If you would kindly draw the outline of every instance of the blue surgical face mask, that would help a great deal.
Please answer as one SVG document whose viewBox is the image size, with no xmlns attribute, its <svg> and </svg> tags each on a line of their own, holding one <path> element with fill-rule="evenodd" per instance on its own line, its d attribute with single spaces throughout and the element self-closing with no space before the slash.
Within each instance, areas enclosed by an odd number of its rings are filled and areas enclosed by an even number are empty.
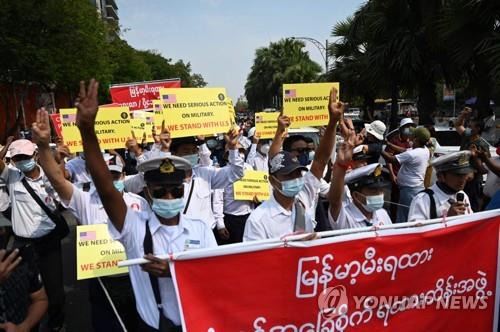
<svg viewBox="0 0 500 332">
<path fill-rule="evenodd" d="M 297 158 L 299 162 L 302 166 L 307 166 L 310 162 L 309 158 L 309 154 L 305 152 L 304 152 L 300 154 L 299 155 Z"/>
<path fill-rule="evenodd" d="M 369 212 L 374 212 L 382 208 L 384 204 L 384 194 L 379 194 L 381 195 L 365 196 L 366 202 L 366 204 L 363 204 L 364 209 Z"/>
<path fill-rule="evenodd" d="M 183 198 L 173 199 L 161 199 L 153 198 L 152 209 L 158 216 L 169 219 L 174 217 L 181 212 L 185 205 Z"/>
<path fill-rule="evenodd" d="M 113 183 L 115 187 L 118 191 L 122 193 L 124 190 L 124 182 L 121 180 L 116 180 L 118 181 L 113 181 Z"/>
<path fill-rule="evenodd" d="M 472 136 L 472 132 L 471 128 L 466 128 L 464 132 L 464 134 L 467 138 L 468 137 Z"/>
<path fill-rule="evenodd" d="M 187 160 L 190 163 L 192 167 L 196 166 L 198 163 L 199 158 L 198 154 L 189 154 L 191 155 L 186 155 L 181 158 L 183 158 Z"/>
<path fill-rule="evenodd" d="M 278 190 L 285 196 L 291 198 L 295 196 L 303 189 L 304 185 L 304 180 L 302 176 L 291 180 L 281 181 L 281 185 L 282 189 Z"/>
<path fill-rule="evenodd" d="M 15 164 L 16 168 L 17 168 L 24 173 L 31 171 L 35 168 L 36 164 L 35 160 L 32 158 L 30 159 L 17 161 Z"/>
</svg>

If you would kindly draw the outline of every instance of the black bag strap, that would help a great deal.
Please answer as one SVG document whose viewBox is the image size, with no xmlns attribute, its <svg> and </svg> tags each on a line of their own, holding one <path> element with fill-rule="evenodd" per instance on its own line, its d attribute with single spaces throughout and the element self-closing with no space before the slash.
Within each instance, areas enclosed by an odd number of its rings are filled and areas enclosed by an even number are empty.
<svg viewBox="0 0 500 332">
<path fill-rule="evenodd" d="M 434 219 L 437 218 L 437 213 L 436 204 L 434 196 L 434 191 L 429 188 L 426 189 L 420 192 L 422 192 L 426 193 L 429 197 L 430 201 L 430 219 Z"/>
<path fill-rule="evenodd" d="M 60 222 L 60 217 L 56 216 L 54 212 L 47 207 L 41 199 L 35 192 L 31 186 L 28 183 L 25 177 L 21 180 L 21 181 L 23 185 L 32 197 L 36 202 L 42 209 L 46 214 L 56 225 Z"/>
<path fill-rule="evenodd" d="M 192 178 L 190 190 L 186 204 L 184 209 L 183 214 L 187 214 L 186 213 L 190 204 L 191 199 L 193 192 L 195 184 L 195 180 L 196 179 Z"/>
</svg>

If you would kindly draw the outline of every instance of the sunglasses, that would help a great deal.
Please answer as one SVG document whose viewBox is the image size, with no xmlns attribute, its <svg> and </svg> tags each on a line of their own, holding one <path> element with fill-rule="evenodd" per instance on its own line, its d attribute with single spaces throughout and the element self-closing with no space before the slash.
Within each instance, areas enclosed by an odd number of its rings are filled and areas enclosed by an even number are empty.
<svg viewBox="0 0 500 332">
<path fill-rule="evenodd" d="M 312 149 L 310 148 L 295 148 L 297 149 L 293 149 L 291 150 L 299 153 L 299 154 L 312 151 Z"/>
<path fill-rule="evenodd" d="M 163 198 L 169 193 L 175 198 L 182 198 L 184 195 L 184 185 L 180 184 L 182 185 L 176 186 L 168 186 L 153 188 L 148 188 L 148 190 L 152 198 L 160 199 Z"/>
</svg>

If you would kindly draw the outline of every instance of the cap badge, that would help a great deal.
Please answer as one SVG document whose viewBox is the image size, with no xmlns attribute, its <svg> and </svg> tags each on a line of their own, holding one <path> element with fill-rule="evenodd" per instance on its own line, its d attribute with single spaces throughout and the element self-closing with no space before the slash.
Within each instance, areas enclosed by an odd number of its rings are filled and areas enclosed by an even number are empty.
<svg viewBox="0 0 500 332">
<path fill-rule="evenodd" d="M 160 173 L 172 173 L 175 171 L 175 167 L 174 166 L 171 162 L 170 160 L 166 159 L 164 160 L 163 160 L 161 164 L 159 169 L 160 171 Z"/>
<path fill-rule="evenodd" d="M 374 170 L 373 174 L 374 174 L 375 177 L 379 177 L 380 176 L 382 172 L 382 168 L 379 166 L 377 166 Z"/>
</svg>

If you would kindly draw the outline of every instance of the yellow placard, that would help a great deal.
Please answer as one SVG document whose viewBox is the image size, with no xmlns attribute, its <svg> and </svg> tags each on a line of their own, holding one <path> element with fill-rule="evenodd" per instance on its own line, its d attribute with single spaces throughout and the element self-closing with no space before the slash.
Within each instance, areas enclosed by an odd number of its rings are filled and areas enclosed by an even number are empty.
<svg viewBox="0 0 500 332">
<path fill-rule="evenodd" d="M 163 106 L 161 100 L 153 100 L 153 107 L 154 123 L 154 127 L 157 135 L 160 135 L 162 128 L 162 123 L 164 119 L 163 110 Z"/>
<path fill-rule="evenodd" d="M 154 142 L 151 129 L 154 124 L 154 115 L 152 112 L 142 111 L 132 111 L 131 114 L 132 114 L 131 125 L 138 143 L 142 143 L 143 135 L 146 134 L 146 142 L 149 143 Z"/>
<path fill-rule="evenodd" d="M 234 108 L 232 99 L 228 97 L 227 100 L 228 100 L 227 105 L 228 103 L 229 120 L 232 126 L 236 124 L 235 117 L 236 119 L 236 116 Z"/>
<path fill-rule="evenodd" d="M 270 139 L 274 138 L 278 125 L 277 120 L 279 116 L 279 112 L 260 112 L 255 114 L 255 121 L 256 135 L 259 135 L 260 139 Z"/>
<path fill-rule="evenodd" d="M 99 109 L 95 122 L 95 130 L 101 149 L 105 149 L 124 148 L 127 140 L 131 135 L 131 129 L 132 129 L 128 107 L 106 107 Z M 65 145 L 67 145 L 72 153 L 83 151 L 80 133 L 76 125 L 76 108 L 71 109 L 60 109 L 60 115 L 61 119 L 63 140 Z"/>
<path fill-rule="evenodd" d="M 238 181 L 234 182 L 233 186 L 234 196 L 234 200 L 253 200 L 256 196 L 260 202 L 269 199 L 270 193 L 268 177 L 268 173 L 264 171 L 245 170 L 243 178 Z"/>
<path fill-rule="evenodd" d="M 309 126 L 323 126 L 328 124 L 329 118 L 328 106 L 330 90 L 334 86 L 339 92 L 339 82 L 333 83 L 313 83 L 291 84 L 283 84 L 283 114 L 291 118 L 291 123 L 290 128 L 299 128 Z M 340 96 L 338 92 L 337 101 Z"/>
<path fill-rule="evenodd" d="M 127 267 L 118 267 L 117 263 L 122 260 L 126 260 L 126 256 L 124 248 L 121 243 L 117 241 L 113 241 L 108 232 L 108 226 L 105 224 L 98 224 L 94 225 L 85 225 L 77 226 L 76 235 L 77 257 L 77 280 L 92 278 L 117 274 L 128 273 Z"/>
<path fill-rule="evenodd" d="M 208 135 L 228 132 L 231 126 L 229 119 L 226 92 L 224 88 L 170 88 L 160 90 L 160 99 L 162 103 L 165 122 L 165 126 L 169 131 L 172 138 L 202 135 Z"/>
</svg>

